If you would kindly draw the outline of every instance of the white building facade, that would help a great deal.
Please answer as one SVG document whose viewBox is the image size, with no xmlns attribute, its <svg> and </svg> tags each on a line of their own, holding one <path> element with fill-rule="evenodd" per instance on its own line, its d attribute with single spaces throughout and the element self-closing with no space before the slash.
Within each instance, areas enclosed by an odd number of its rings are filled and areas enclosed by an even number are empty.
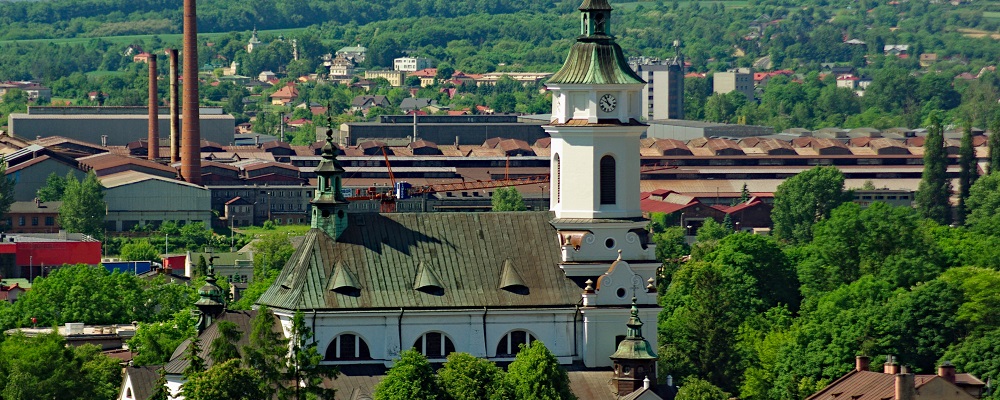
<svg viewBox="0 0 1000 400">
<path fill-rule="evenodd" d="M 394 71 L 413 72 L 432 67 L 431 59 L 418 57 L 403 57 L 394 59 Z"/>
</svg>

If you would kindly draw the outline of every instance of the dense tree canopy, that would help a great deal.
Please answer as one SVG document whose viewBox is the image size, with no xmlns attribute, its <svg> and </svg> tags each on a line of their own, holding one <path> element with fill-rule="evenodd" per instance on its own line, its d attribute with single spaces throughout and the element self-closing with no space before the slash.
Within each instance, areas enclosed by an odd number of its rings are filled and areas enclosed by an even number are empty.
<svg viewBox="0 0 1000 400">
<path fill-rule="evenodd" d="M 771 218 L 774 225 L 774 235 L 780 239 L 795 243 L 808 242 L 812 237 L 812 227 L 815 223 L 827 218 L 832 210 L 845 201 L 849 200 L 849 196 L 844 191 L 844 175 L 835 167 L 816 167 L 809 170 L 804 171 L 786 180 L 779 185 L 775 193 L 775 200 Z"/>
</svg>

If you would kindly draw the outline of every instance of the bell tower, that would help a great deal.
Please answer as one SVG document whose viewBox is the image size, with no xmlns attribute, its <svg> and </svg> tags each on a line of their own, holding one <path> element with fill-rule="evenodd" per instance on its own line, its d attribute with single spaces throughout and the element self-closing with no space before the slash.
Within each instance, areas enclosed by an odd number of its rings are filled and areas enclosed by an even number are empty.
<svg viewBox="0 0 1000 400">
<path fill-rule="evenodd" d="M 347 227 L 347 206 L 348 202 L 342 193 L 342 175 L 345 171 L 336 158 L 339 148 L 333 143 L 332 130 L 328 128 L 326 135 L 326 143 L 322 149 L 322 160 L 317 167 L 318 183 L 314 197 L 311 201 L 312 208 L 311 221 L 311 227 L 323 230 L 332 238 L 336 240 L 344 231 Z"/>
<path fill-rule="evenodd" d="M 643 324 L 640 318 L 635 298 L 633 296 L 630 317 L 627 323 L 626 336 L 619 344 L 615 353 L 610 356 L 614 364 L 613 386 L 618 396 L 624 396 L 644 387 L 648 388 L 656 383 L 656 363 L 658 358 L 649 342 L 643 338 L 641 329 Z"/>
</svg>

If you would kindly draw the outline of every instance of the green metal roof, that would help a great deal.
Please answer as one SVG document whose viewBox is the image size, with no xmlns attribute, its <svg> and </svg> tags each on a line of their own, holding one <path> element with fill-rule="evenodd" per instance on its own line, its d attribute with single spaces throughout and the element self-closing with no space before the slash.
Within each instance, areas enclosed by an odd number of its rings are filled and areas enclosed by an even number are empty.
<svg viewBox="0 0 1000 400">
<path fill-rule="evenodd" d="M 620 342 L 615 353 L 609 357 L 613 359 L 629 359 L 633 360 L 652 359 L 659 359 L 652 347 L 642 336 L 641 329 L 643 324 L 638 314 L 638 309 L 636 305 L 636 298 L 633 296 L 630 317 L 627 323 L 627 331 L 625 339 Z"/>
<path fill-rule="evenodd" d="M 572 47 L 566 61 L 561 69 L 549 79 L 548 84 L 642 84 L 646 82 L 641 78 L 629 67 L 620 47 L 611 37 L 604 36 L 596 37 L 580 37 Z"/>
<path fill-rule="evenodd" d="M 579 9 L 579 10 L 583 11 L 588 10 L 612 10 L 612 8 L 608 1 L 609 0 L 584 0 Z"/>
<path fill-rule="evenodd" d="M 280 309 L 377 309 L 479 307 L 562 307 L 580 304 L 582 290 L 559 269 L 560 254 L 556 230 L 549 222 L 555 214 L 549 212 L 493 212 L 489 213 L 430 213 L 354 214 L 349 216 L 350 225 L 337 242 L 318 229 L 311 230 L 271 287 L 259 298 L 259 303 Z"/>
</svg>

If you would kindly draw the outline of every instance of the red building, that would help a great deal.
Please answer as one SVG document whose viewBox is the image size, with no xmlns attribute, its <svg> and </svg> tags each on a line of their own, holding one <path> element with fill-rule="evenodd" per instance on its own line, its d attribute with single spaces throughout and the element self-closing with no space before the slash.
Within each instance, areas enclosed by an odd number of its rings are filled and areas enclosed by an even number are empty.
<svg viewBox="0 0 1000 400">
<path fill-rule="evenodd" d="M 37 276 L 45 276 L 54 268 L 67 264 L 78 264 L 99 265 L 101 261 L 101 242 L 81 234 L 58 233 L 54 234 L 15 235 L 0 234 L 0 272 L 4 277 L 15 278 L 26 278 L 31 279 Z"/>
</svg>

